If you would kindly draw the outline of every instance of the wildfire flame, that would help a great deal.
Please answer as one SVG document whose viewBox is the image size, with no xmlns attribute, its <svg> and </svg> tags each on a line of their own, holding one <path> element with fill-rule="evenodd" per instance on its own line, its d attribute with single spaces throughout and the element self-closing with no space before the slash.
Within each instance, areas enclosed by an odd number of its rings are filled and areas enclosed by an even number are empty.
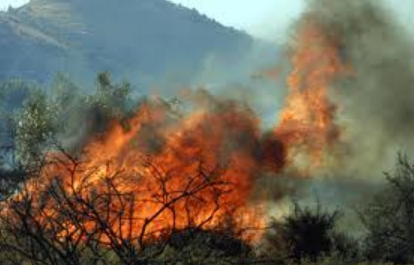
<svg viewBox="0 0 414 265">
<path fill-rule="evenodd" d="M 48 155 L 49 164 L 43 169 L 40 180 L 29 189 L 42 212 L 42 218 L 55 215 L 57 209 L 64 207 L 59 200 L 51 202 L 35 196 L 50 187 L 57 179 L 68 197 L 76 195 L 78 201 L 66 206 L 86 214 L 80 222 L 93 231 L 99 220 L 88 217 L 91 211 L 86 201 L 97 201 L 99 214 L 106 215 L 115 233 L 124 234 L 139 238 L 146 230 L 144 240 L 159 236 L 168 228 L 183 229 L 191 226 L 214 227 L 228 214 L 232 215 L 237 227 L 266 227 L 266 206 L 264 202 L 258 206 L 249 203 L 256 181 L 265 172 L 279 173 L 288 163 L 295 163 L 294 158 L 302 153 L 308 156 L 312 164 L 319 164 L 332 145 L 340 139 L 340 129 L 335 123 L 335 105 L 330 102 L 328 92 L 329 87 L 337 77 L 342 75 L 347 71 L 341 60 L 339 47 L 319 29 L 316 24 L 308 23 L 301 28 L 292 60 L 293 70 L 287 81 L 290 91 L 285 106 L 280 115 L 280 122 L 271 133 L 262 133 L 260 121 L 251 110 L 239 103 L 230 101 L 218 101 L 181 116 L 175 114 L 163 104 L 149 102 L 140 107 L 127 123 L 114 120 L 105 134 L 94 136 L 85 146 L 79 163 L 60 153 Z M 257 240 L 262 235 L 256 232 L 249 240 Z M 65 236 L 72 230 L 66 229 Z M 107 198 L 100 197 L 103 192 Z M 65 226 L 75 225 L 69 222 Z"/>
<path fill-rule="evenodd" d="M 282 146 L 278 146 L 276 140 L 268 136 L 264 137 L 260 129 L 260 122 L 250 110 L 232 102 L 224 102 L 214 106 L 215 110 L 201 110 L 191 113 L 185 117 L 174 117 L 169 109 L 163 105 L 152 102 L 143 105 L 129 121 L 126 126 L 115 120 L 104 135 L 96 136 L 85 146 L 81 161 L 76 163 L 61 154 L 49 154 L 48 164 L 42 171 L 42 180 L 30 189 L 35 195 L 47 190 L 52 182 L 58 180 L 68 197 L 75 196 L 82 202 L 90 201 L 93 196 L 113 194 L 106 210 L 101 209 L 103 214 L 109 211 L 110 219 L 116 233 L 123 234 L 129 233 L 131 238 L 139 238 L 145 229 L 144 240 L 163 235 L 164 231 L 171 229 L 178 230 L 190 227 L 213 228 L 230 214 L 237 227 L 261 229 L 265 226 L 264 203 L 249 206 L 249 199 L 257 178 L 265 171 L 278 172 L 283 166 L 277 159 L 284 156 Z M 44 219 L 64 206 L 56 204 L 63 202 L 55 200 L 39 205 Z M 77 202 L 79 206 L 72 206 L 76 212 L 89 212 L 88 205 Z M 96 224 L 96 219 L 91 221 L 86 218 L 83 225 L 92 231 Z M 260 237 L 260 231 L 250 235 L 246 234 L 245 239 L 251 241 Z M 65 235 L 76 229 L 65 229 Z M 131 208 L 125 208 L 124 204 L 129 204 Z M 275 147 L 280 149 L 268 150 Z M 68 226 L 74 225 L 69 221 Z M 123 216 L 119 216 L 121 209 Z"/>
<path fill-rule="evenodd" d="M 329 149 L 340 140 L 341 129 L 335 122 L 336 105 L 329 99 L 329 89 L 335 80 L 348 74 L 348 68 L 343 62 L 339 45 L 333 39 L 328 37 L 315 22 L 309 19 L 302 23 L 297 39 L 295 51 L 292 60 L 293 69 L 288 78 L 287 82 L 290 92 L 287 97 L 285 106 L 280 115 L 280 122 L 275 129 L 275 133 L 289 148 L 289 158 L 293 159 L 301 155 L 308 159 L 309 167 L 314 167 L 321 166 L 325 155 L 329 153 Z"/>
</svg>

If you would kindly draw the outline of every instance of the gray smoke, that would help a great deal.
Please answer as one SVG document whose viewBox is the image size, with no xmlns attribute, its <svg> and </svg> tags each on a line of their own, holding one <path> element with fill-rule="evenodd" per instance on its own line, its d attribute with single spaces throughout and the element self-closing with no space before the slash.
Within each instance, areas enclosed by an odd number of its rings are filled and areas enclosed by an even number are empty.
<svg viewBox="0 0 414 265">
<path fill-rule="evenodd" d="M 383 172 L 393 170 L 398 152 L 406 153 L 410 159 L 414 159 L 414 43 L 410 35 L 391 13 L 382 6 L 380 1 L 372 0 L 309 0 L 306 12 L 292 27 L 292 32 L 297 32 L 300 27 L 310 19 L 319 26 L 327 36 L 340 46 L 341 56 L 345 64 L 350 66 L 352 74 L 337 81 L 332 87 L 331 92 L 332 101 L 338 106 L 337 122 L 343 129 L 342 143 L 330 155 L 340 154 L 340 163 L 325 171 L 316 173 L 310 180 L 291 180 L 297 197 L 304 203 L 315 203 L 315 193 L 323 205 L 353 213 L 380 188 L 384 177 Z M 356 222 L 352 217 L 345 221 L 347 226 Z"/>
<path fill-rule="evenodd" d="M 341 54 L 345 64 L 350 65 L 352 71 L 351 76 L 339 81 L 336 85 L 332 95 L 339 107 L 338 122 L 345 128 L 344 139 L 347 145 L 348 159 L 347 167 L 363 177 L 369 177 L 372 173 L 381 176 L 380 172 L 390 169 L 395 161 L 396 153 L 400 151 L 409 154 L 414 154 L 414 140 L 412 134 L 414 127 L 414 56 L 413 41 L 402 25 L 398 25 L 396 17 L 391 17 L 391 13 L 383 8 L 380 1 L 364 0 L 331 1 L 327 0 L 311 0 L 303 19 L 310 17 L 318 23 L 326 34 L 340 44 Z"/>
</svg>

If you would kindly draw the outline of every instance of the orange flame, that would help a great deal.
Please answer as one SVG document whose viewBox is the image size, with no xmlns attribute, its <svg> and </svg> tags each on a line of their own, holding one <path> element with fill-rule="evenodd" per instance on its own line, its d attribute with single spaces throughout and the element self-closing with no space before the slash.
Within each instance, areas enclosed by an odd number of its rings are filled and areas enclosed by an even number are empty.
<svg viewBox="0 0 414 265">
<path fill-rule="evenodd" d="M 302 24 L 299 32 L 295 52 L 292 59 L 293 69 L 287 81 L 290 92 L 287 97 L 285 106 L 280 115 L 280 124 L 275 128 L 275 132 L 279 139 L 289 147 L 289 158 L 294 159 L 300 155 L 305 156 L 309 163 L 309 167 L 321 166 L 323 162 L 324 157 L 332 146 L 339 141 L 341 131 L 335 122 L 335 117 L 336 107 L 329 98 L 329 89 L 336 79 L 347 74 L 348 70 L 341 59 L 339 45 L 326 35 L 317 24 L 309 20 L 305 20 Z"/>
<path fill-rule="evenodd" d="M 300 30 L 297 47 L 292 59 L 293 69 L 287 81 L 290 91 L 285 106 L 280 115 L 280 122 L 270 134 L 263 134 L 260 127 L 260 120 L 248 109 L 235 102 L 213 102 L 210 107 L 198 110 L 183 117 L 175 115 L 166 105 L 153 103 L 144 104 L 126 124 L 115 120 L 103 135 L 95 136 L 85 147 L 79 165 L 61 154 L 49 154 L 51 163 L 44 168 L 40 180 L 29 189 L 36 195 L 37 191 L 46 190 L 56 175 L 69 195 L 81 196 L 78 200 L 99 200 L 99 194 L 104 193 L 112 198 L 109 203 L 99 202 L 97 210 L 106 215 L 116 233 L 139 237 L 145 229 L 145 239 L 162 235 L 164 230 L 169 228 L 182 229 L 192 226 L 215 227 L 229 212 L 235 220 L 238 227 L 264 227 L 266 220 L 265 203 L 253 206 L 249 203 L 257 178 L 264 172 L 279 173 L 285 166 L 287 154 L 293 164 L 296 156 L 301 153 L 309 156 L 311 164 L 318 165 L 333 144 L 339 140 L 340 130 L 335 123 L 335 105 L 329 101 L 328 89 L 337 77 L 346 73 L 346 68 L 341 61 L 337 45 L 314 24 L 308 23 Z M 57 202 L 40 203 L 41 198 L 37 198 L 44 213 L 43 218 L 56 214 L 56 209 L 64 207 Z M 93 229 L 96 225 L 96 219 L 85 218 L 81 220 L 88 229 Z M 80 202 L 69 206 L 81 212 L 88 212 L 87 205 Z M 246 240 L 257 240 L 262 236 L 257 231 Z M 122 214 L 118 210 L 124 207 Z M 75 224 L 68 222 L 68 227 Z M 130 207 L 124 208 L 126 202 Z"/>
<path fill-rule="evenodd" d="M 265 224 L 264 202 L 253 207 L 249 203 L 255 180 L 264 171 L 278 171 L 284 166 L 270 157 L 276 155 L 278 160 L 282 155 L 277 152 L 282 151 L 280 146 L 272 152 L 267 149 L 277 146 L 275 141 L 268 137 L 264 138 L 260 130 L 260 122 L 251 111 L 234 103 L 226 103 L 216 106 L 219 110 L 201 110 L 183 118 L 173 117 L 167 107 L 153 103 L 142 106 L 127 124 L 127 128 L 119 122 L 114 121 L 108 132 L 93 139 L 85 146 L 81 163 L 75 164 L 70 159 L 59 154 L 49 154 L 49 164 L 43 170 L 41 184 L 31 188 L 32 191 L 45 191 L 56 176 L 70 196 L 75 195 L 86 201 L 97 194 L 112 194 L 109 210 L 101 210 L 103 215 L 110 211 L 111 224 L 120 235 L 130 233 L 132 238 L 139 237 L 145 229 L 145 239 L 161 235 L 170 228 L 176 230 L 192 227 L 213 228 L 230 214 L 239 228 L 263 228 Z M 42 205 L 45 218 L 63 207 L 57 200 L 46 205 Z M 249 241 L 257 240 L 262 234 L 256 230 L 253 234 L 246 234 L 245 239 Z M 96 221 L 85 220 L 84 226 L 92 230 L 96 225 Z M 86 204 L 73 209 L 77 212 L 88 212 Z M 119 210 L 127 203 L 132 207 L 122 210 L 125 218 L 119 216 Z M 129 198 L 126 202 L 123 198 L 124 194 Z M 66 227 L 65 234 L 72 230 Z M 68 222 L 69 227 L 74 224 Z M 271 160 L 274 165 L 270 166 Z"/>
</svg>

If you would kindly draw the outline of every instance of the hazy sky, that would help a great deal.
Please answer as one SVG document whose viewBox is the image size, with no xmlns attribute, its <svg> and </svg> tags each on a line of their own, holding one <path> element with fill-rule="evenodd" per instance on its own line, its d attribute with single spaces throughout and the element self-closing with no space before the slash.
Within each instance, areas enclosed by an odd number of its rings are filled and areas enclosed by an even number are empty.
<svg viewBox="0 0 414 265">
<path fill-rule="evenodd" d="M 289 24 L 299 16 L 304 7 L 304 0 L 168 0 L 170 1 L 184 5 L 191 8 L 196 8 L 199 12 L 208 16 L 216 20 L 225 25 L 244 30 L 255 36 L 265 38 L 269 40 L 280 40 L 285 34 Z M 394 10 L 401 20 L 411 29 L 414 25 L 414 0 L 385 0 L 389 7 Z M 4 10 L 10 5 L 17 7 L 27 2 L 30 0 L 0 0 L 0 9 Z"/>
<path fill-rule="evenodd" d="M 254 35 L 269 38 L 277 38 L 283 35 L 286 29 L 293 19 L 298 17 L 304 6 L 304 0 L 169 0 L 173 2 L 179 3 L 191 8 L 196 8 L 199 12 L 215 19 L 225 25 L 244 30 Z"/>
</svg>

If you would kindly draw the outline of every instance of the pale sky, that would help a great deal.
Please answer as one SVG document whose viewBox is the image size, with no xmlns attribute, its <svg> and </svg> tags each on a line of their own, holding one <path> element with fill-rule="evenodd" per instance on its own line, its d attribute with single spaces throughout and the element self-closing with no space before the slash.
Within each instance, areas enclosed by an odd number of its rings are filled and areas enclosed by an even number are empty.
<svg viewBox="0 0 414 265">
<path fill-rule="evenodd" d="M 214 19 L 227 26 L 231 26 L 246 31 L 251 34 L 260 37 L 264 37 L 268 39 L 278 38 L 284 35 L 286 29 L 293 19 L 299 16 L 304 7 L 304 0 L 169 0 L 172 2 L 179 3 L 191 8 L 195 8 L 200 12 Z"/>
<path fill-rule="evenodd" d="M 181 4 L 190 8 L 196 8 L 199 12 L 208 16 L 227 26 L 231 26 L 235 28 L 243 30 L 254 36 L 264 38 L 273 41 L 279 41 L 286 35 L 286 31 L 293 20 L 298 17 L 304 8 L 304 4 L 305 0 L 168 0 L 172 2 Z M 409 28 L 413 28 L 414 24 L 414 0 L 384 0 L 387 4 Z M 0 0 L 0 10 L 5 10 L 9 5 L 17 7 L 28 2 L 30 0 Z"/>
<path fill-rule="evenodd" d="M 22 5 L 30 1 L 28 0 L 0 0 L 0 10 L 6 10 L 8 7 L 9 6 L 17 7 Z"/>
</svg>

